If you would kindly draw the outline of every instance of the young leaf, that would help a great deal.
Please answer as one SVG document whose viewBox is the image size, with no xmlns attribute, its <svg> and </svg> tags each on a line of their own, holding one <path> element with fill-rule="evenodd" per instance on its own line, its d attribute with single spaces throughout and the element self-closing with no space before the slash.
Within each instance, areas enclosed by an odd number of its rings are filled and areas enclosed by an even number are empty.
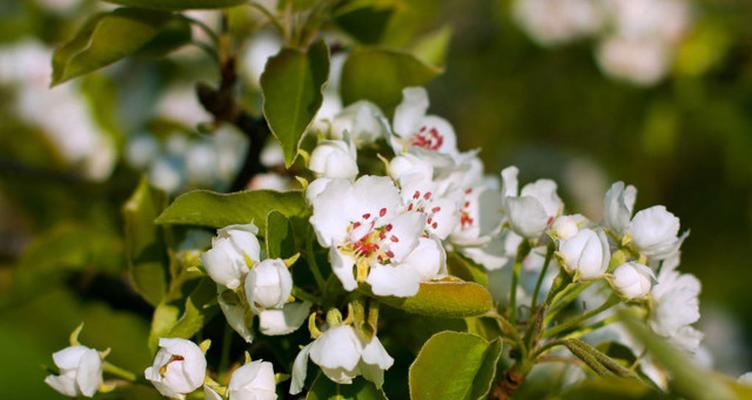
<svg viewBox="0 0 752 400">
<path fill-rule="evenodd" d="M 323 100 L 322 87 L 328 78 L 329 68 L 329 49 L 323 41 L 317 41 L 306 51 L 290 48 L 284 48 L 279 53 L 268 60 L 264 72 L 261 77 L 261 85 L 263 93 L 263 111 L 272 132 L 281 144 L 284 151 L 286 166 L 291 165 L 297 155 L 299 142 L 303 134 L 313 119 Z"/>
<path fill-rule="evenodd" d="M 83 26 L 73 38 L 55 51 L 52 58 L 53 74 L 52 84 L 56 85 L 73 78 L 93 71 L 108 65 L 140 50 L 154 39 L 165 24 L 175 18 L 172 14 L 164 12 L 127 8 L 121 8 L 110 12 L 97 14 L 89 18 Z"/>
<path fill-rule="evenodd" d="M 466 333 L 446 331 L 435 335 L 426 342 L 410 368 L 409 373 L 410 399 L 415 400 L 449 400 L 462 399 L 472 400 L 485 398 L 490 388 L 496 372 L 496 365 L 501 353 L 501 343 L 497 340 L 490 343 L 480 337 Z"/>
<path fill-rule="evenodd" d="M 492 298 L 487 289 L 477 283 L 467 282 L 443 281 L 441 282 L 424 282 L 420 284 L 420 289 L 416 295 L 408 298 L 388 297 L 380 298 L 385 304 L 411 313 L 435 317 L 452 318 L 462 318 L 483 315 L 492 309 Z"/>
<path fill-rule="evenodd" d="M 266 218 L 270 211 L 274 210 L 287 217 L 303 215 L 307 209 L 302 193 L 297 191 L 280 192 L 269 190 L 259 190 L 238 192 L 225 194 L 202 190 L 195 190 L 179 196 L 156 220 L 156 224 L 171 224 L 194 225 L 218 228 L 234 224 L 245 224 L 254 222 L 262 231 L 266 229 Z"/>
<path fill-rule="evenodd" d="M 371 101 L 378 105 L 390 115 L 396 106 L 401 101 L 403 88 L 411 86 L 422 86 L 436 76 L 441 70 L 425 64 L 410 54 L 384 49 L 361 49 L 352 52 L 343 66 L 341 93 L 344 103 L 348 104 L 363 99 Z"/>
<path fill-rule="evenodd" d="M 104 0 L 115 4 L 149 9 L 164 10 L 179 10 L 202 9 L 214 9 L 230 7 L 247 3 L 247 0 Z"/>
<path fill-rule="evenodd" d="M 378 389 L 370 382 L 362 378 L 355 379 L 352 384 L 340 385 L 328 379 L 327 377 L 320 373 L 313 382 L 311 388 L 307 394 L 305 400 L 388 400 L 382 390 Z"/>
<path fill-rule="evenodd" d="M 488 276 L 484 268 L 456 252 L 447 252 L 447 267 L 450 274 L 463 280 L 478 283 L 484 286 L 488 286 Z"/>
</svg>

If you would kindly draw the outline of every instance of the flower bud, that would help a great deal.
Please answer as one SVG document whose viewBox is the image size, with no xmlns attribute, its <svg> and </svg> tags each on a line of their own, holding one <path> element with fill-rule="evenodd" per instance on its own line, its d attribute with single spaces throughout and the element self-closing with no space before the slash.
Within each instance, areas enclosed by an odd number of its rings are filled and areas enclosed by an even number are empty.
<svg viewBox="0 0 752 400">
<path fill-rule="evenodd" d="M 251 270 L 245 280 L 245 292 L 249 302 L 252 307 L 258 307 L 265 309 L 282 308 L 287 301 L 291 293 L 293 283 L 291 274 L 284 263 L 281 259 L 269 259 L 256 264 Z"/>
<path fill-rule="evenodd" d="M 610 189 L 606 192 L 604 200 L 604 209 L 603 214 L 604 225 L 618 235 L 622 235 L 629 224 L 632 214 L 637 192 L 634 186 L 630 185 L 625 187 L 625 183 L 620 181 L 613 184 Z"/>
<path fill-rule="evenodd" d="M 622 296 L 627 299 L 641 298 L 649 294 L 651 289 L 653 274 L 651 270 L 645 265 L 635 262 L 628 262 L 621 265 L 614 270 L 611 282 L 615 290 Z"/>
<path fill-rule="evenodd" d="M 581 229 L 576 235 L 569 239 L 560 241 L 558 254 L 562 261 L 562 266 L 571 273 L 577 273 L 581 279 L 594 279 L 605 273 L 610 259 L 610 254 L 607 239 L 603 231 L 596 232 L 590 229 Z"/>
<path fill-rule="evenodd" d="M 152 366 L 147 368 L 144 373 L 146 379 L 150 381 L 163 396 L 179 399 L 184 399 L 185 395 L 198 389 L 204 382 L 206 370 L 206 362 L 204 354 L 196 344 L 188 340 L 176 338 L 160 338 L 159 343 L 160 348 L 156 355 Z"/>
<path fill-rule="evenodd" d="M 310 156 L 309 169 L 320 177 L 353 179 L 358 175 L 358 168 L 356 160 L 355 150 L 348 145 L 345 141 L 339 140 L 326 140 L 319 143 Z"/>
<path fill-rule="evenodd" d="M 252 224 L 248 225 L 233 225 L 219 230 L 218 236 L 212 239 L 212 248 L 205 252 L 201 257 L 202 264 L 210 278 L 219 284 L 232 289 L 239 287 L 243 278 L 248 271 L 247 258 L 253 261 L 260 260 L 260 245 L 255 235 L 259 230 Z"/>
<path fill-rule="evenodd" d="M 680 228 L 680 220 L 671 213 L 663 206 L 654 206 L 647 209 L 639 211 L 632 220 L 627 229 L 627 233 L 635 247 L 640 253 L 648 257 L 652 257 L 656 259 L 663 259 L 668 257 L 674 253 L 679 248 L 682 239 L 677 236 Z"/>
<path fill-rule="evenodd" d="M 277 397 L 275 390 L 275 378 L 272 364 L 264 361 L 255 361 L 246 364 L 234 371 L 230 380 L 228 387 L 228 396 L 230 400 L 275 400 Z"/>
<path fill-rule="evenodd" d="M 88 397 L 93 397 L 102 381 L 102 365 L 100 355 L 96 350 L 80 345 L 77 345 L 68 347 L 52 354 L 55 365 L 60 369 L 60 375 L 48 375 L 44 381 L 55 390 L 61 394 L 66 396 L 73 397 L 83 396 Z"/>
<path fill-rule="evenodd" d="M 580 225 L 585 223 L 588 220 L 583 216 L 579 214 L 573 215 L 565 215 L 557 218 L 552 225 L 553 232 L 558 239 L 565 240 L 570 239 L 578 233 Z"/>
</svg>

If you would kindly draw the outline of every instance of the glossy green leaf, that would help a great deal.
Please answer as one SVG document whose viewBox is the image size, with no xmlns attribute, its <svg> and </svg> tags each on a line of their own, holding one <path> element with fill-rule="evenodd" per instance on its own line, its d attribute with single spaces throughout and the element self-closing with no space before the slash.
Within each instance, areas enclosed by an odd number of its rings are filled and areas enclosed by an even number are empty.
<svg viewBox="0 0 752 400">
<path fill-rule="evenodd" d="M 488 277 L 485 268 L 475 263 L 467 258 L 456 252 L 447 252 L 447 267 L 450 274 L 466 281 L 475 282 L 485 286 L 488 286 Z"/>
<path fill-rule="evenodd" d="M 378 105 L 390 115 L 402 97 L 402 91 L 405 87 L 416 86 L 423 86 L 438 74 L 441 70 L 427 65 L 410 54 L 384 49 L 361 49 L 352 52 L 345 63 L 343 69 L 341 87 L 341 93 L 344 103 L 348 104 L 363 99 L 371 101 Z"/>
<path fill-rule="evenodd" d="M 137 188 L 124 205 L 122 210 L 125 232 L 126 253 L 128 258 L 130 275 L 133 287 L 146 301 L 155 306 L 160 303 L 166 291 L 167 285 L 166 261 L 159 227 L 154 224 L 155 219 L 167 204 L 167 197 L 165 193 L 149 186 L 148 180 L 144 178 L 140 182 Z"/>
<path fill-rule="evenodd" d="M 329 49 L 323 41 L 317 41 L 306 51 L 290 48 L 284 48 L 279 53 L 268 60 L 264 72 L 261 77 L 261 85 L 263 93 L 263 111 L 272 132 L 281 144 L 284 152 L 286 166 L 291 165 L 297 156 L 299 141 L 321 105 L 323 100 L 322 87 L 328 78 L 329 68 Z"/>
<path fill-rule="evenodd" d="M 266 229 L 266 218 L 270 211 L 274 210 L 287 217 L 304 215 L 307 209 L 302 193 L 298 191 L 279 192 L 270 190 L 258 190 L 238 192 L 226 194 L 203 190 L 197 190 L 180 195 L 156 220 L 156 224 L 170 224 L 193 225 L 219 228 L 234 224 L 245 224 L 254 222 L 262 231 Z"/>
<path fill-rule="evenodd" d="M 493 305 L 491 295 L 486 288 L 476 283 L 455 281 L 443 281 L 439 282 L 422 282 L 418 294 L 408 298 L 386 297 L 380 299 L 387 305 L 412 313 L 429 316 L 449 318 L 462 318 L 483 315 L 490 311 Z"/>
<path fill-rule="evenodd" d="M 328 379 L 327 377 L 320 373 L 313 382 L 311 387 L 305 398 L 307 400 L 387 400 L 387 398 L 381 390 L 376 388 L 372 383 L 362 378 L 355 379 L 352 384 L 340 385 Z"/>
<path fill-rule="evenodd" d="M 157 57 L 162 56 L 191 42 L 192 36 L 192 29 L 191 25 L 186 19 L 178 18 L 173 18 L 165 24 L 157 35 L 148 43 L 138 51 L 138 55 L 153 57 Z"/>
<path fill-rule="evenodd" d="M 445 331 L 435 335 L 426 342 L 410 368 L 409 374 L 410 396 L 412 400 L 472 400 L 485 398 L 490 388 L 496 373 L 496 365 L 501 353 L 501 345 L 499 341 L 488 342 L 480 337 L 466 333 Z"/>
<path fill-rule="evenodd" d="M 215 9 L 235 6 L 247 3 L 247 0 L 104 0 L 115 4 L 149 9 L 164 10 L 179 10 L 202 9 Z"/>
<path fill-rule="evenodd" d="M 162 27 L 175 17 L 169 13 L 139 9 L 121 8 L 110 12 L 97 14 L 89 18 L 74 37 L 55 51 L 52 58 L 53 72 L 52 84 L 55 85 L 106 66 L 140 50 L 152 41 L 159 33 Z"/>
<path fill-rule="evenodd" d="M 272 211 L 267 216 L 265 240 L 267 258 L 279 258 L 286 259 L 291 257 L 299 251 L 295 245 L 295 237 L 291 221 L 278 211 Z"/>
<path fill-rule="evenodd" d="M 217 312 L 216 295 L 216 285 L 210 278 L 202 278 L 195 286 L 190 293 L 181 304 L 180 300 L 158 305 L 153 314 L 151 330 L 149 338 L 149 348 L 154 352 L 157 348 L 159 338 L 168 337 L 173 337 L 189 339 L 198 333 L 203 327 Z"/>
</svg>

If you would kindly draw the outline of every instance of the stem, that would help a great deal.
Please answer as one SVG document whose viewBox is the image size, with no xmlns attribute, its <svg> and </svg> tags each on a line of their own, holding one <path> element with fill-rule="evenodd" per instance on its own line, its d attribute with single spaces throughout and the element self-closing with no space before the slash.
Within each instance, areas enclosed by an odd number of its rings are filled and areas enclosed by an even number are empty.
<svg viewBox="0 0 752 400">
<path fill-rule="evenodd" d="M 569 285 L 566 289 L 561 292 L 556 301 L 554 301 L 553 306 L 544 320 L 544 325 L 548 325 L 555 318 L 557 314 L 573 301 L 586 289 L 595 281 L 588 281 L 590 282 Z"/>
<path fill-rule="evenodd" d="M 527 354 L 527 349 L 524 344 L 515 325 L 510 322 L 500 314 L 494 312 L 487 315 L 495 319 L 500 323 L 505 334 L 511 337 L 511 339 L 513 342 L 519 349 L 524 358 Z"/>
<path fill-rule="evenodd" d="M 510 294 L 509 307 L 510 322 L 513 326 L 516 324 L 517 313 L 516 306 L 516 293 L 519 279 L 521 274 L 522 262 L 530 251 L 530 247 L 527 241 L 523 241 L 518 247 L 515 263 L 513 267 L 513 271 Z"/>
<path fill-rule="evenodd" d="M 137 376 L 133 373 L 123 368 L 117 366 L 109 362 L 105 361 L 102 364 L 102 371 L 110 374 L 131 382 L 137 382 Z"/>
<path fill-rule="evenodd" d="M 565 336 L 564 338 L 569 339 L 579 338 L 588 334 L 596 330 L 615 322 L 619 320 L 618 316 L 614 315 L 600 320 L 579 330 L 573 332 Z"/>
<path fill-rule="evenodd" d="M 230 352 L 232 340 L 233 331 L 229 324 L 225 324 L 222 342 L 222 346 L 218 372 L 220 376 L 224 376 L 225 372 L 227 372 L 229 364 Z"/>
<path fill-rule="evenodd" d="M 595 309 L 584 313 L 577 317 L 566 321 L 543 332 L 542 337 L 550 337 L 575 327 L 579 324 L 609 309 L 619 303 L 619 298 L 615 296 L 612 296 L 605 301 L 602 305 Z"/>
<path fill-rule="evenodd" d="M 564 341 L 560 340 L 552 340 L 547 342 L 536 350 L 533 355 L 533 358 L 536 359 L 543 355 L 546 352 L 554 347 L 559 346 L 564 344 Z"/>
<path fill-rule="evenodd" d="M 531 308 L 533 311 L 537 307 L 537 303 L 540 289 L 548 268 L 554 252 L 555 246 L 554 242 L 550 241 L 548 245 L 543 267 L 537 280 L 533 293 Z"/>
<path fill-rule="evenodd" d="M 267 8 L 260 4 L 255 2 L 251 2 L 247 4 L 252 8 L 254 8 L 261 12 L 275 27 L 279 32 L 285 39 L 286 44 L 289 38 L 289 33 L 282 24 L 277 17 L 273 14 Z"/>
<path fill-rule="evenodd" d="M 571 282 L 571 277 L 562 270 L 558 274 L 555 279 L 544 303 L 546 307 L 552 304 L 554 299 L 556 298 L 558 294 L 567 284 Z"/>
<path fill-rule="evenodd" d="M 320 290 L 323 292 L 326 284 L 315 257 L 312 240 L 306 240 L 306 246 L 305 253 L 307 262 L 308 260 L 309 267 Z"/>
<path fill-rule="evenodd" d="M 220 64 L 220 59 L 219 55 L 216 50 L 207 44 L 193 39 L 190 43 L 200 49 L 204 52 L 214 61 L 218 64 Z"/>
<path fill-rule="evenodd" d="M 206 33 L 210 37 L 212 41 L 215 45 L 219 42 L 219 37 L 213 30 L 213 29 L 203 22 L 197 19 L 187 16 L 183 14 L 177 14 L 180 18 L 196 26 Z"/>
<path fill-rule="evenodd" d="M 295 297 L 305 301 L 308 301 L 314 304 L 321 305 L 323 301 L 318 297 L 298 287 L 292 287 L 292 295 Z"/>
</svg>

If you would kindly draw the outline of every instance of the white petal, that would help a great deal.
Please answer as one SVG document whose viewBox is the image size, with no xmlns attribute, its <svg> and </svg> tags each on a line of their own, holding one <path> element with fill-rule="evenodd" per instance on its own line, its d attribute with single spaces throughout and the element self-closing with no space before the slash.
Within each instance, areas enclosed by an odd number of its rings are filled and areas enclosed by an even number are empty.
<svg viewBox="0 0 752 400">
<path fill-rule="evenodd" d="M 427 281 L 438 277 L 443 274 L 446 274 L 446 255 L 443 247 L 440 241 L 434 238 L 426 238 L 420 237 L 418 244 L 414 250 L 403 260 L 403 264 L 409 265 L 418 273 L 421 281 Z"/>
<path fill-rule="evenodd" d="M 286 335 L 298 329 L 306 320 L 310 312 L 311 302 L 300 302 L 288 303 L 282 309 L 264 310 L 259 313 L 259 328 L 262 333 L 269 336 Z"/>
<path fill-rule="evenodd" d="M 421 118 L 425 115 L 429 105 L 428 96 L 426 90 L 420 87 L 410 87 L 403 89 L 403 100 L 395 109 L 393 122 L 394 132 L 396 135 L 404 137 L 410 135 L 417 127 Z"/>
<path fill-rule="evenodd" d="M 416 270 L 409 265 L 405 264 L 393 265 L 384 265 L 376 264 L 370 269 L 367 281 L 371 286 L 373 293 L 378 296 L 388 296 L 407 297 L 414 296 L 418 292 L 420 285 L 420 276 Z"/>
<path fill-rule="evenodd" d="M 289 393 L 294 395 L 300 393 L 304 387 L 307 374 L 307 365 L 311 348 L 314 343 L 311 343 L 302 348 L 296 357 L 293 363 Z"/>
<path fill-rule="evenodd" d="M 310 357 L 315 363 L 323 368 L 335 369 L 340 368 L 351 371 L 356 367 L 361 357 L 362 350 L 362 346 L 352 327 L 348 325 L 342 325 L 330 329 L 326 331 L 318 338 L 313 343 L 310 352 Z"/>
<path fill-rule="evenodd" d="M 532 239 L 537 238 L 545 231 L 548 220 L 548 216 L 545 210 L 539 201 L 532 197 L 526 196 L 522 197 L 510 197 L 506 199 L 506 203 L 507 215 L 513 230 L 518 234 L 524 237 Z"/>
<path fill-rule="evenodd" d="M 280 259 L 267 259 L 255 265 L 246 277 L 245 286 L 246 295 L 251 306 L 257 305 L 265 309 L 280 308 L 286 303 L 291 293 L 292 287 L 292 277 L 284 262 Z"/>
<path fill-rule="evenodd" d="M 60 376 L 52 375 L 48 375 L 44 380 L 45 383 L 61 394 L 67 396 L 71 397 L 75 397 L 79 395 L 76 382 L 74 377 L 66 376 L 64 375 Z"/>
<path fill-rule="evenodd" d="M 408 212 L 402 214 L 391 220 L 392 229 L 389 233 L 389 241 L 385 242 L 390 250 L 394 253 L 393 260 L 399 261 L 404 259 L 418 244 L 419 235 L 423 232 L 425 225 L 426 218 L 424 214 L 412 212 Z"/>
<path fill-rule="evenodd" d="M 99 386 L 102 382 L 102 366 L 101 359 L 98 352 L 93 349 L 89 349 L 82 357 L 78 367 L 76 379 L 82 395 L 88 397 L 92 397 L 97 391 Z"/>
<path fill-rule="evenodd" d="M 346 291 L 354 291 L 357 287 L 357 283 L 355 277 L 355 273 L 353 269 L 355 265 L 355 259 L 352 257 L 343 253 L 336 247 L 332 247 L 329 252 L 330 260 L 333 272 L 339 279 Z"/>
<path fill-rule="evenodd" d="M 507 197 L 517 197 L 518 193 L 518 175 L 519 169 L 515 166 L 510 166 L 501 171 L 502 181 L 502 191 L 501 189 L 502 198 Z"/>
<path fill-rule="evenodd" d="M 204 400 L 223 400 L 222 396 L 221 396 L 215 391 L 209 387 L 205 385 L 204 388 Z"/>
</svg>

